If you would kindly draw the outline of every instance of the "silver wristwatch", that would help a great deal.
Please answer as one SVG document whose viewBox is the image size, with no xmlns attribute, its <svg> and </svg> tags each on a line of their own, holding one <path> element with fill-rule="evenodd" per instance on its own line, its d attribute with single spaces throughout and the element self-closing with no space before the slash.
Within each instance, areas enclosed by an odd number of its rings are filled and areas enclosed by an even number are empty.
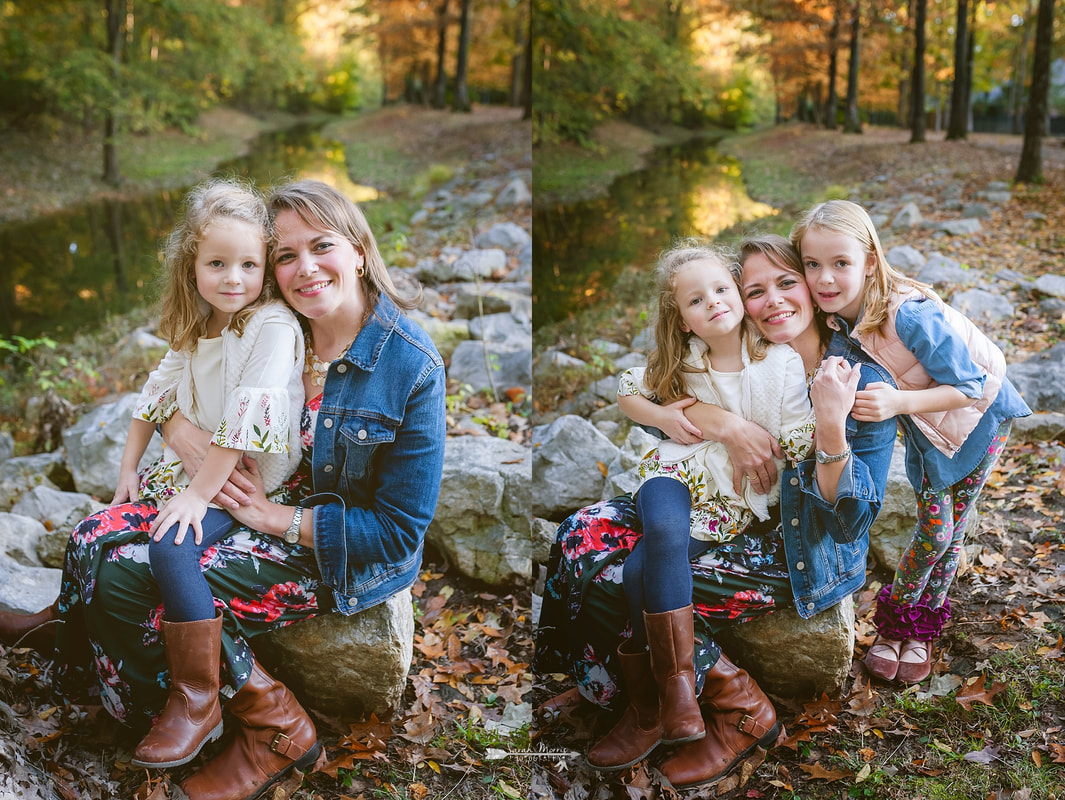
<svg viewBox="0 0 1065 800">
<path fill-rule="evenodd" d="M 851 455 L 851 450 L 848 446 L 842 453 L 832 455 L 824 453 L 824 452 L 818 449 L 815 450 L 815 458 L 817 463 L 822 464 L 836 463 L 837 462 L 842 461 Z"/>
<path fill-rule="evenodd" d="M 290 525 L 283 535 L 284 541 L 289 544 L 298 544 L 300 539 L 300 529 L 303 513 L 303 506 L 296 506 L 295 512 L 292 521 Z"/>
</svg>

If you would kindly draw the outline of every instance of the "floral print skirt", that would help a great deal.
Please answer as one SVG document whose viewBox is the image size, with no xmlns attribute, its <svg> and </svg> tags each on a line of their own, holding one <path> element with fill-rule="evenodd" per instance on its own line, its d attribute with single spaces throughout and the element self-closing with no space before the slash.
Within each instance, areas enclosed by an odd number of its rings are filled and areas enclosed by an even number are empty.
<svg viewBox="0 0 1065 800">
<path fill-rule="evenodd" d="M 157 512 L 153 503 L 134 502 L 110 507 L 83 520 L 72 533 L 67 547 L 59 604 L 61 620 L 56 640 L 64 672 L 82 666 L 95 676 L 104 707 L 115 718 L 135 728 L 147 728 L 165 705 L 169 683 L 166 656 L 159 629 L 164 610 L 158 587 L 151 574 L 148 559 L 148 531 Z M 221 693 L 230 697 L 247 681 L 254 659 L 250 642 L 257 635 L 309 618 L 333 608 L 328 591 L 323 588 L 313 549 L 287 544 L 278 538 L 239 527 L 204 553 L 200 564 L 223 619 L 221 662 Z"/>
<path fill-rule="evenodd" d="M 579 510 L 561 524 L 552 550 L 536 636 L 533 669 L 537 674 L 564 673 L 573 678 L 581 694 L 596 705 L 616 708 L 620 690 L 616 652 L 619 645 L 631 635 L 629 612 L 622 584 L 623 563 L 641 536 L 632 494 L 627 494 Z M 695 621 L 695 666 L 697 691 L 701 691 L 706 676 L 722 653 L 716 637 L 724 630 L 794 603 L 778 520 L 755 524 L 729 541 L 715 544 L 692 562 Z"/>
</svg>

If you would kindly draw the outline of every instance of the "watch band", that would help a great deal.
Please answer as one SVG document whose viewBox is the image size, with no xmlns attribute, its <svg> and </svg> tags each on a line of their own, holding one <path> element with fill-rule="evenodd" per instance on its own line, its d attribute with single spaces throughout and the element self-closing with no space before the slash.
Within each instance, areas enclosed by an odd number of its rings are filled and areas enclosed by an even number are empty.
<svg viewBox="0 0 1065 800">
<path fill-rule="evenodd" d="M 296 506 L 293 518 L 291 524 L 285 532 L 282 537 L 286 543 L 295 544 L 299 543 L 300 529 L 303 513 L 303 506 Z"/>
<path fill-rule="evenodd" d="M 815 459 L 818 464 L 825 464 L 834 463 L 845 460 L 847 458 L 851 455 L 851 450 L 848 446 L 842 453 L 836 454 L 827 454 L 817 448 L 815 451 Z"/>
</svg>

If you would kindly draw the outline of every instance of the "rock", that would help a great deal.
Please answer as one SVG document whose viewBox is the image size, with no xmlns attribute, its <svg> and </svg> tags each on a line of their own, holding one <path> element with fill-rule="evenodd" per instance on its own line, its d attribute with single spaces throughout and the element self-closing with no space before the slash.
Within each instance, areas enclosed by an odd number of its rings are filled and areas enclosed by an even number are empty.
<svg viewBox="0 0 1065 800">
<path fill-rule="evenodd" d="M 541 353 L 534 366 L 534 379 L 541 380 L 548 375 L 568 371 L 579 371 L 582 375 L 587 369 L 588 365 L 584 361 L 557 350 L 549 349 Z"/>
<path fill-rule="evenodd" d="M 915 274 L 926 264 L 926 259 L 922 253 L 912 246 L 906 245 L 902 245 L 891 248 L 885 255 L 889 263 L 897 269 L 907 274 Z"/>
<path fill-rule="evenodd" d="M 1065 414 L 1053 412 L 1038 412 L 1026 417 L 1017 418 L 1013 420 L 1010 438 L 1010 443 L 1041 443 L 1061 439 L 1065 433 Z"/>
<path fill-rule="evenodd" d="M 729 659 L 748 670 L 762 689 L 771 694 L 788 697 L 815 698 L 826 692 L 830 696 L 838 695 L 850 673 L 852 662 L 855 617 L 852 600 L 848 599 L 804 621 L 791 606 L 743 624 L 731 627 L 720 633 L 722 646 Z"/>
<path fill-rule="evenodd" d="M 167 341 L 158 337 L 146 328 L 137 328 L 129 334 L 121 339 L 117 346 L 119 359 L 128 359 L 145 355 L 157 355 L 161 357 L 169 347 Z"/>
<path fill-rule="evenodd" d="M 1000 192 L 1009 191 L 1010 187 L 1009 183 L 1004 181 L 991 181 L 986 185 L 985 190 L 989 192 Z"/>
<path fill-rule="evenodd" d="M 62 569 L 69 536 L 75 526 L 88 516 L 106 508 L 107 504 L 96 501 L 86 493 L 64 492 L 41 486 L 26 493 L 12 509 L 13 513 L 20 514 L 43 523 L 45 530 L 36 543 L 36 554 L 44 565 Z"/>
<path fill-rule="evenodd" d="M 500 343 L 511 341 L 524 341 L 528 338 L 531 348 L 532 325 L 531 320 L 526 316 L 510 312 L 474 317 L 469 323 L 469 331 L 472 339 Z"/>
<path fill-rule="evenodd" d="M 14 441 L 11 435 L 6 431 L 0 431 L 0 464 L 4 463 L 12 457 L 14 452 Z"/>
<path fill-rule="evenodd" d="M 474 243 L 477 247 L 484 248 L 490 247 L 510 251 L 519 249 L 531 242 L 531 236 L 518 224 L 511 222 L 497 223 L 474 239 Z"/>
<path fill-rule="evenodd" d="M 414 622 L 411 592 L 405 589 L 383 603 L 351 616 L 329 613 L 264 634 L 255 640 L 256 654 L 263 657 L 268 669 L 294 692 L 302 702 L 331 716 L 360 717 L 375 713 L 381 720 L 389 719 L 400 707 L 413 652 Z"/>
<path fill-rule="evenodd" d="M 977 196 L 991 203 L 1000 205 L 1009 203 L 1011 199 L 1011 193 L 1008 191 L 997 190 L 993 191 L 987 191 L 979 192 Z"/>
<path fill-rule="evenodd" d="M 982 289 L 971 289 L 953 295 L 950 305 L 962 313 L 979 326 L 983 323 L 993 323 L 1012 318 L 1015 313 L 1014 307 L 1006 298 Z"/>
<path fill-rule="evenodd" d="M 506 253 L 499 248 L 466 250 L 456 253 L 454 248 L 445 248 L 439 258 L 419 259 L 416 268 L 419 279 L 435 282 L 468 281 L 491 278 L 494 272 L 506 269 Z"/>
<path fill-rule="evenodd" d="M 530 290 L 528 284 L 516 283 L 501 284 L 495 283 L 482 283 L 478 285 L 466 283 L 455 286 L 455 316 L 470 319 L 485 314 L 515 312 L 531 318 L 532 314 Z"/>
<path fill-rule="evenodd" d="M 1023 362 L 1008 364 L 1007 369 L 1007 376 L 1013 383 L 1033 411 L 1065 412 L 1065 342 L 1061 342 Z"/>
<path fill-rule="evenodd" d="M 37 520 L 21 514 L 0 512 L 0 552 L 22 566 L 29 567 L 39 567 L 43 565 L 37 553 L 38 542 L 47 532 L 45 526 Z"/>
<path fill-rule="evenodd" d="M 1065 276 L 1049 274 L 1044 274 L 1034 281 L 1031 286 L 1040 292 L 1061 299 L 1065 299 Z"/>
<path fill-rule="evenodd" d="M 602 496 L 606 466 L 617 457 L 618 448 L 588 421 L 576 415 L 563 415 L 548 426 L 537 426 L 533 431 L 532 498 L 533 514 L 550 519 L 562 519 L 574 511 L 599 500 Z"/>
<path fill-rule="evenodd" d="M 35 613 L 52 604 L 58 596 L 60 589 L 62 570 L 35 566 L 24 566 L 5 554 L 0 554 L 0 610 L 22 613 Z"/>
<path fill-rule="evenodd" d="M 940 230 L 952 235 L 968 235 L 978 233 L 983 229 L 978 219 L 960 219 L 941 222 L 936 225 L 936 230 Z"/>
<path fill-rule="evenodd" d="M 499 207 L 515 206 L 528 204 L 531 200 L 532 196 L 523 180 L 519 178 L 514 178 L 499 194 L 495 200 L 495 205 Z"/>
<path fill-rule="evenodd" d="M 100 498 L 112 499 L 118 480 L 119 468 L 133 410 L 139 395 L 130 392 L 114 402 L 99 406 L 82 417 L 71 427 L 63 431 L 63 440 L 76 490 Z M 161 437 L 155 434 L 140 463 L 141 467 L 157 459 L 162 453 Z"/>
<path fill-rule="evenodd" d="M 653 327 L 646 327 L 634 336 L 630 346 L 631 350 L 644 353 L 649 353 L 655 348 L 655 336 Z"/>
<path fill-rule="evenodd" d="M 933 253 L 929 257 L 917 277 L 919 281 L 939 286 L 948 286 L 969 285 L 974 282 L 975 278 L 971 271 L 962 267 L 960 263 L 939 253 Z"/>
<path fill-rule="evenodd" d="M 985 219 L 990 217 L 990 209 L 986 204 L 980 203 L 971 203 L 962 207 L 961 214 L 962 218 L 981 219 Z"/>
<path fill-rule="evenodd" d="M 436 512 L 427 532 L 427 540 L 442 553 L 450 564 L 469 577 L 495 585 L 527 580 L 531 577 L 533 544 L 530 520 L 530 488 L 531 456 L 528 448 L 500 438 L 487 436 L 449 437 L 446 443 L 442 489 Z"/>
<path fill-rule="evenodd" d="M 998 271 L 994 274 L 993 278 L 998 281 L 1009 283 L 1018 284 L 1025 282 L 1028 278 L 1021 273 L 1015 270 L 1006 268 Z"/>
<path fill-rule="evenodd" d="M 43 486 L 55 489 L 73 489 L 73 479 L 66 465 L 62 451 L 12 458 L 0 464 L 0 511 L 10 510 L 25 493 L 38 486 Z"/>
<path fill-rule="evenodd" d="M 534 564 L 546 564 L 549 559 L 550 550 L 557 538 L 558 524 L 549 520 L 533 516 L 531 524 L 531 532 L 533 543 L 532 560 Z"/>
<path fill-rule="evenodd" d="M 910 202 L 904 205 L 891 221 L 890 228 L 910 228 L 915 227 L 921 224 L 923 220 L 921 213 L 918 208 L 914 203 Z"/>
<path fill-rule="evenodd" d="M 522 387 L 530 394 L 532 389 L 531 335 L 526 343 L 511 341 L 504 343 L 472 341 L 459 342 L 452 354 L 447 371 L 448 378 L 467 384 L 476 392 L 494 387 L 497 393 L 512 387 Z"/>
</svg>

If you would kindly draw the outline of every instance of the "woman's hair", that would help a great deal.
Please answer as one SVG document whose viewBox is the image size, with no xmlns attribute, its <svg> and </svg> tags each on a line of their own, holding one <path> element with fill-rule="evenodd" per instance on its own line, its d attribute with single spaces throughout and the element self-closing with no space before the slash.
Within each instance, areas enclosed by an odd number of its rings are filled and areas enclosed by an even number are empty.
<svg viewBox="0 0 1065 800">
<path fill-rule="evenodd" d="M 738 250 L 738 261 L 741 270 L 751 256 L 760 254 L 780 268 L 795 273 L 805 286 L 805 271 L 799 253 L 787 238 L 776 234 L 765 234 L 763 235 L 750 235 L 741 240 Z M 827 346 L 831 338 L 831 331 L 827 326 L 824 313 L 811 301 L 814 311 L 814 318 L 817 325 L 820 342 L 823 348 Z M 771 343 L 758 331 L 757 326 L 752 325 L 757 337 L 757 344 L 764 349 Z"/>
<path fill-rule="evenodd" d="M 739 266 L 732 251 L 725 247 L 707 244 L 695 238 L 677 240 L 669 249 L 660 254 L 654 272 L 658 305 L 654 324 L 655 338 L 655 349 L 649 354 L 645 379 L 649 390 L 659 403 L 671 403 L 688 395 L 682 373 L 693 370 L 682 363 L 689 352 L 688 342 L 690 334 L 682 330 L 683 321 L 675 297 L 675 277 L 680 270 L 694 261 L 705 260 L 717 263 L 730 274 L 740 292 Z M 755 346 L 755 332 L 745 315 L 741 322 L 741 335 L 746 342 L 752 359 L 764 358 L 765 348 Z"/>
<path fill-rule="evenodd" d="M 862 206 L 846 200 L 832 200 L 822 203 L 807 211 L 793 227 L 790 234 L 791 242 L 801 255 L 801 242 L 808 230 L 823 230 L 848 236 L 857 241 L 866 255 L 872 255 L 874 260 L 874 273 L 866 278 L 861 315 L 855 332 L 864 333 L 876 331 L 886 321 L 891 295 L 906 287 L 914 288 L 930 297 L 934 296 L 931 287 L 904 275 L 896 270 L 888 263 L 876 230 L 868 214 Z"/>
<path fill-rule="evenodd" d="M 226 219 L 240 220 L 256 228 L 265 246 L 270 234 L 270 224 L 265 204 L 260 194 L 250 185 L 235 179 L 211 179 L 193 188 L 184 199 L 181 217 L 167 238 L 164 251 L 163 292 L 159 334 L 168 341 L 171 348 L 178 351 L 193 351 L 198 339 L 206 334 L 211 306 L 198 294 L 195 267 L 199 245 L 213 223 Z M 275 297 L 275 284 L 264 263 L 264 278 L 260 296 L 231 316 L 229 326 L 238 336 L 242 335 L 247 321 L 251 315 Z"/>
<path fill-rule="evenodd" d="M 275 188 L 269 196 L 267 204 L 271 220 L 275 220 L 278 214 L 287 210 L 295 211 L 303 222 L 316 229 L 333 231 L 347 239 L 364 258 L 365 273 L 362 279 L 367 298 L 367 311 L 375 308 L 379 296 L 384 293 L 399 307 L 406 310 L 414 309 L 421 301 L 420 287 L 413 296 L 406 296 L 396 287 L 389 274 L 364 214 L 355 203 L 332 186 L 316 180 L 302 180 L 287 183 Z M 272 248 L 276 246 L 276 240 L 271 242 Z"/>
</svg>

